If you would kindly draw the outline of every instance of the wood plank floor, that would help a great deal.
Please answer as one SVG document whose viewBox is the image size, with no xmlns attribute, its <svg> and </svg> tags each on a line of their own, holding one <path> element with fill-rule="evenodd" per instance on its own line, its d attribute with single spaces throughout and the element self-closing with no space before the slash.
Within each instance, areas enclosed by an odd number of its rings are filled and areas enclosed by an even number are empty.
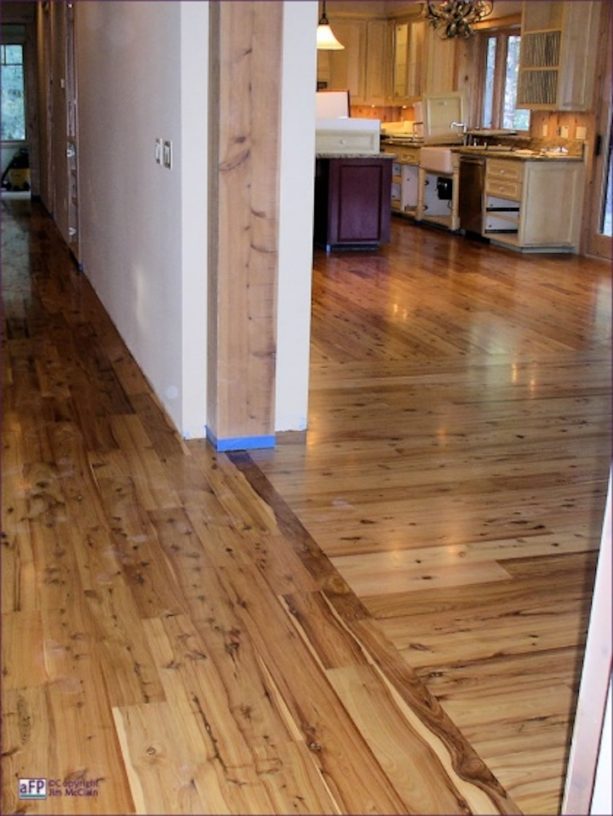
<svg viewBox="0 0 613 816">
<path fill-rule="evenodd" d="M 216 456 L 204 442 L 181 443 L 165 421 L 150 390 L 84 278 L 76 273 L 54 227 L 38 207 L 4 202 L 3 253 L 5 302 L 2 583 L 3 759 L 2 813 L 552 813 L 557 806 L 594 566 L 608 461 L 610 281 L 607 266 L 573 258 L 521 258 L 434 232 L 395 225 L 395 251 L 318 258 L 315 281 L 311 426 L 306 443 L 290 438 L 271 454 Z M 60 781 L 47 801 L 19 801 L 18 780 L 26 776 Z"/>
<path fill-rule="evenodd" d="M 393 248 L 376 254 L 341 253 L 317 256 L 314 286 L 311 400 L 306 447 L 298 441 L 251 457 L 339 571 L 388 640 L 393 643 L 525 813 L 557 813 L 560 806 L 610 460 L 611 376 L 611 277 L 609 264 L 567 256 L 526 256 L 405 223 L 394 224 Z"/>
</svg>

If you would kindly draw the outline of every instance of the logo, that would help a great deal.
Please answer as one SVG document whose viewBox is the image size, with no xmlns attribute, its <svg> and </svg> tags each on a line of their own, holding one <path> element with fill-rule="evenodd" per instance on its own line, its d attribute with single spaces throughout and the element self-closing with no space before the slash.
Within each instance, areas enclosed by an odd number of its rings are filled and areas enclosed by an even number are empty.
<svg viewBox="0 0 613 816">
<path fill-rule="evenodd" d="M 44 778 L 24 778 L 19 780 L 19 799 L 24 800 L 43 800 L 47 798 L 47 780 Z"/>
</svg>

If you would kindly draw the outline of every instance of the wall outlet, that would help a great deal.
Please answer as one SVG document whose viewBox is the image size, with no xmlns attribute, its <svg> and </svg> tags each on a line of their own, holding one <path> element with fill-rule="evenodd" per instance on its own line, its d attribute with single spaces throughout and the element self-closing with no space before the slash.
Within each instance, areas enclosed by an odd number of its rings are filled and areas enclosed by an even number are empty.
<svg viewBox="0 0 613 816">
<path fill-rule="evenodd" d="M 547 123 L 542 125 L 541 134 L 544 138 L 545 137 L 548 135 L 548 127 Z"/>
<path fill-rule="evenodd" d="M 163 145 L 163 141 L 160 137 L 155 140 L 154 155 L 154 159 L 157 164 L 162 164 Z"/>
<path fill-rule="evenodd" d="M 560 136 L 563 138 L 567 139 L 569 136 L 569 130 L 568 126 L 561 126 L 560 129 Z"/>
<path fill-rule="evenodd" d="M 586 140 L 587 136 L 587 128 L 584 126 L 577 126 L 576 131 L 576 138 L 579 140 Z"/>
<path fill-rule="evenodd" d="M 169 140 L 164 140 L 163 145 L 163 166 L 168 169 L 172 169 L 172 142 Z"/>
</svg>

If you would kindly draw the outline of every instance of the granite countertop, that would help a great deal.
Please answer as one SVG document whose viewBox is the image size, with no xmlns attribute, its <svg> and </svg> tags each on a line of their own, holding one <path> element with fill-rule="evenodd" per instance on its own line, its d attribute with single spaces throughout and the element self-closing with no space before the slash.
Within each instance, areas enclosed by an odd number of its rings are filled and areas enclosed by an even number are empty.
<svg viewBox="0 0 613 816">
<path fill-rule="evenodd" d="M 393 159 L 395 154 L 381 152 L 379 153 L 353 152 L 348 153 L 328 152 L 316 152 L 316 159 L 337 159 L 341 158 L 346 159 Z"/>
<path fill-rule="evenodd" d="M 583 160 L 582 156 L 577 155 L 554 153 L 544 153 L 534 150 L 512 150 L 498 149 L 494 147 L 472 146 L 458 146 L 451 149 L 461 155 L 474 155 L 486 158 L 508 159 L 522 161 L 570 161 L 575 162 Z"/>
</svg>

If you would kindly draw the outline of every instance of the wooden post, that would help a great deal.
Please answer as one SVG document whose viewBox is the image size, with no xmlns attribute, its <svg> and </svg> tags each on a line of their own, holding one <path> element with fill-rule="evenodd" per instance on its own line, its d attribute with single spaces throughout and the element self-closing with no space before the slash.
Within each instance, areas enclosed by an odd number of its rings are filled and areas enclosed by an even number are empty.
<svg viewBox="0 0 613 816">
<path fill-rule="evenodd" d="M 215 2 L 210 4 L 209 213 L 209 264 L 207 436 L 219 451 L 273 446 L 276 337 L 276 290 L 278 270 L 278 222 L 280 143 L 280 113 L 282 50 L 282 2 Z"/>
</svg>

